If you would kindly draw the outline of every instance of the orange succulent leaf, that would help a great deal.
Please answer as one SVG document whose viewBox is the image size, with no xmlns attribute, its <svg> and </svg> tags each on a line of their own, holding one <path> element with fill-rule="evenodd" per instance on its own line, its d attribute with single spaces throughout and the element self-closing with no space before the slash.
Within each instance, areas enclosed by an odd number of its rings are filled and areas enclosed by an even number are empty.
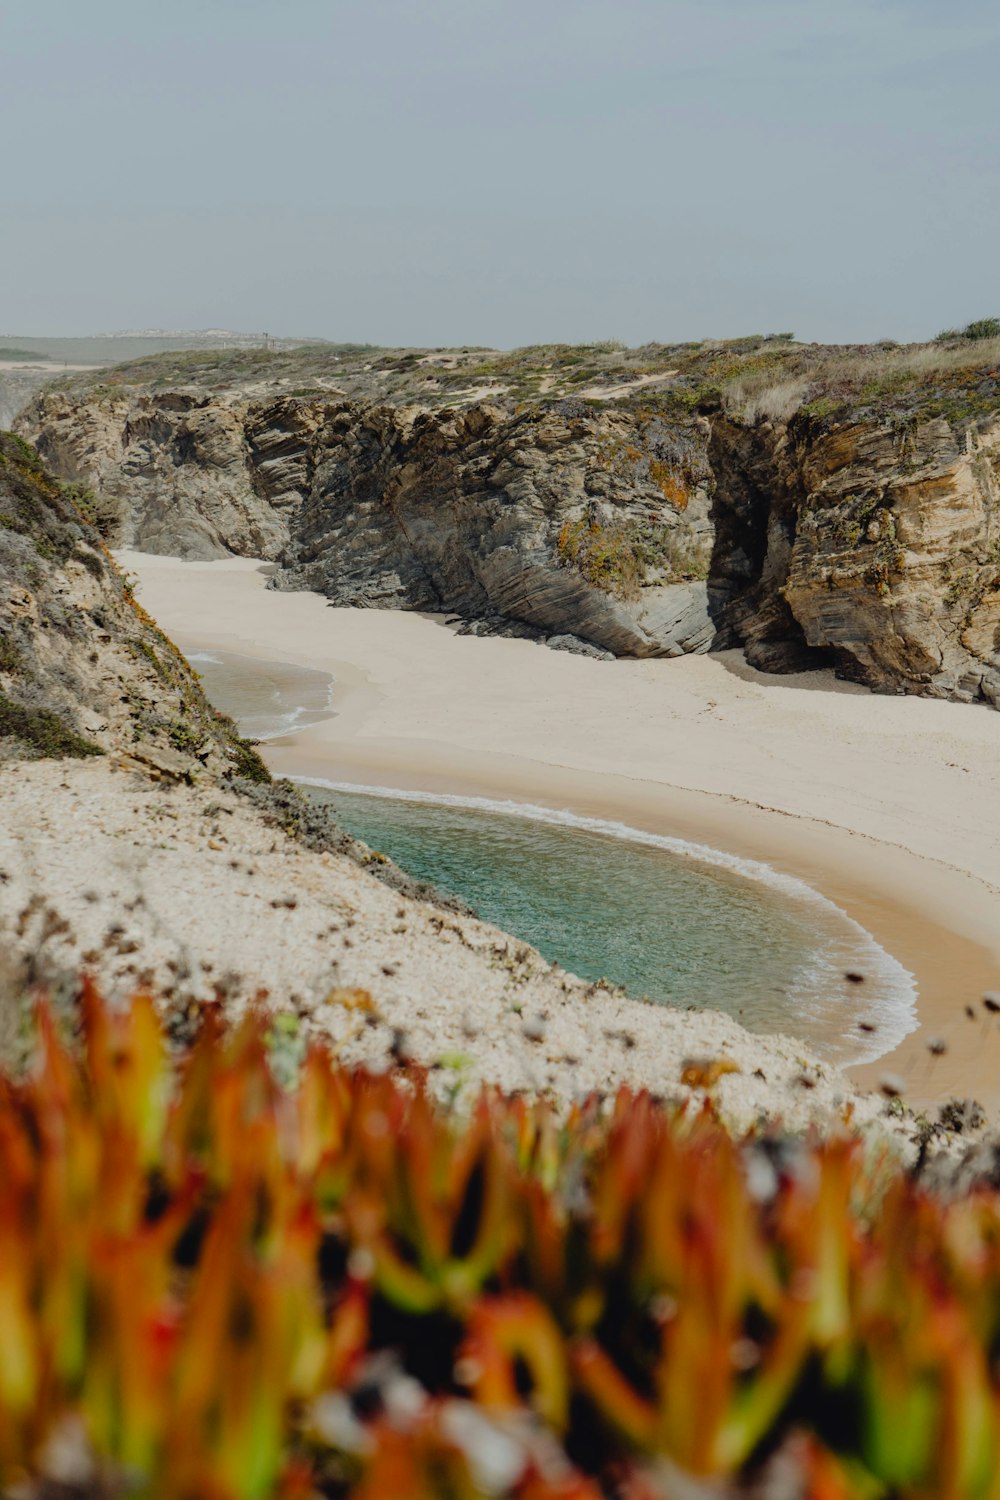
<svg viewBox="0 0 1000 1500">
<path fill-rule="evenodd" d="M 807 1494 L 837 1500 L 848 1494 L 999 1500 L 1000 1195 L 988 1187 L 946 1202 L 844 1138 L 782 1144 L 772 1171 L 765 1147 L 732 1139 L 709 1107 L 690 1118 L 629 1090 L 558 1113 L 549 1105 L 485 1090 L 464 1118 L 438 1108 L 421 1073 L 372 1076 L 310 1046 L 295 1091 L 275 1084 L 258 1014 L 229 1031 L 213 1006 L 192 1049 L 171 1060 L 151 999 L 109 1011 L 91 984 L 83 991 L 81 1039 L 63 1038 L 45 1005 L 38 1010 L 35 1066 L 0 1090 L 0 1482 L 23 1481 L 61 1423 L 82 1423 L 99 1463 L 167 1500 L 296 1500 L 313 1486 L 304 1413 L 327 1392 L 350 1410 L 357 1391 L 370 1384 L 375 1416 L 354 1419 L 366 1441 L 338 1457 L 352 1500 L 390 1493 L 474 1495 L 477 1466 L 441 1417 L 449 1403 L 479 1415 L 514 1455 L 510 1500 L 589 1500 L 609 1484 L 629 1500 L 654 1495 L 663 1464 L 737 1483 L 764 1447 L 795 1447 Z M 857 1439 L 835 1458 L 815 1439 L 788 1435 L 791 1413 L 823 1430 L 825 1402 L 849 1400 L 860 1416 Z M 378 1369 L 389 1358 L 410 1396 L 380 1411 Z M 577 1474 L 565 1454 L 595 1452 L 595 1473 Z M 476 1399 L 455 1401 L 457 1379 Z"/>
<path fill-rule="evenodd" d="M 576 1472 L 555 1478 L 545 1477 L 533 1472 L 515 1489 L 516 1500 L 603 1500 L 604 1492 L 602 1488 L 582 1474 Z"/>
<path fill-rule="evenodd" d="M 512 1411 L 525 1403 L 518 1390 L 518 1365 L 531 1373 L 530 1406 L 558 1431 L 564 1430 L 568 1419 L 569 1385 L 565 1345 L 557 1324 L 545 1305 L 527 1293 L 511 1293 L 504 1296 L 479 1300 L 471 1313 L 461 1359 L 475 1372 L 470 1382 L 477 1399 L 486 1407 Z"/>
<path fill-rule="evenodd" d="M 570 1354 L 571 1366 L 576 1385 L 585 1393 L 606 1423 L 624 1437 L 629 1444 L 641 1450 L 655 1450 L 658 1426 L 658 1413 L 654 1405 L 638 1393 L 594 1339 L 580 1338 L 571 1345 Z"/>
<path fill-rule="evenodd" d="M 343 1295 L 334 1310 L 327 1338 L 326 1363 L 319 1389 L 335 1389 L 344 1385 L 352 1374 L 367 1346 L 370 1332 L 370 1294 L 366 1283 L 351 1279 L 348 1283 Z"/>
<path fill-rule="evenodd" d="M 367 1461 L 361 1482 L 350 1491 L 352 1500 L 426 1500 L 482 1500 L 482 1493 L 475 1485 L 465 1455 L 435 1432 L 432 1421 L 412 1432 L 400 1433 L 386 1423 L 379 1423 L 373 1431 L 374 1455 Z"/>
</svg>

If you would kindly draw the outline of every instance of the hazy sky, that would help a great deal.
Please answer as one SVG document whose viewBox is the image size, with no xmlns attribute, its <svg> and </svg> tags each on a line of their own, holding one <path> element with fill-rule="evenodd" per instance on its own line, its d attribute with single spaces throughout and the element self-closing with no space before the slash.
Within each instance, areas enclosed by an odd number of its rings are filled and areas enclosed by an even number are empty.
<svg viewBox="0 0 1000 1500">
<path fill-rule="evenodd" d="M 1000 310 L 1000 4 L 993 0 L 81 0 L 0 0 L 0 331 L 42 335 L 148 327 L 229 327 L 385 343 L 515 345 L 546 340 L 624 339 L 630 343 L 794 329 L 804 339 L 917 338 Z"/>
</svg>

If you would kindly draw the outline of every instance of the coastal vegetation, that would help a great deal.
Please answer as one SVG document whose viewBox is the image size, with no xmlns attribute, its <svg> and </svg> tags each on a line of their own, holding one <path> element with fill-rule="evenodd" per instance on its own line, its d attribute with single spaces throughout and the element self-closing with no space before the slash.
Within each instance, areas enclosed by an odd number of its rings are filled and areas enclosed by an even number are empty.
<svg viewBox="0 0 1000 1500">
<path fill-rule="evenodd" d="M 38 362 L 48 360 L 48 355 L 16 347 L 0 346 L 0 362 L 11 361 L 19 361 Z"/>
<path fill-rule="evenodd" d="M 944 330 L 936 336 L 935 342 L 942 343 L 957 342 L 961 340 L 970 341 L 976 341 L 984 339 L 992 339 L 1000 337 L 1000 318 L 988 317 L 975 320 L 960 330 Z"/>
<path fill-rule="evenodd" d="M 374 401 L 417 402 L 431 410 L 482 398 L 529 408 L 551 406 L 569 400 L 597 408 L 611 402 L 672 415 L 720 409 L 768 418 L 809 408 L 812 419 L 867 413 L 889 418 L 898 407 L 910 419 L 941 414 L 954 424 L 972 420 L 996 407 L 996 371 L 1000 357 L 1000 319 L 986 317 L 924 343 L 827 346 L 799 342 L 789 333 L 627 347 L 614 339 L 579 345 L 535 345 L 508 351 L 484 349 L 397 349 L 345 344 L 315 344 L 282 349 L 214 348 L 163 353 L 55 380 L 52 387 L 107 401 L 140 389 L 163 391 L 191 385 L 214 392 L 265 387 L 303 399 L 334 395 Z"/>
<path fill-rule="evenodd" d="M 734 1140 L 708 1108 L 692 1117 L 638 1092 L 582 1100 L 562 1117 L 543 1102 L 486 1091 L 459 1117 L 432 1103 L 421 1069 L 402 1063 L 386 1075 L 345 1068 L 323 1046 L 303 1043 L 294 1014 L 253 1015 L 229 1030 L 210 1006 L 192 1043 L 170 1050 L 149 996 L 112 1011 L 85 980 L 78 1036 L 43 1005 L 0 1087 L 3 1339 L 0 1343 L 0 1474 L 5 1487 L 43 1480 L 65 1496 L 128 1493 L 241 1500 L 275 1497 L 502 1497 L 555 1500 L 672 1496 L 694 1480 L 753 1488 L 782 1472 L 799 1493 L 828 1497 L 993 1497 L 1000 1455 L 1000 1384 L 996 1370 L 999 1195 L 992 1185 L 939 1196 L 888 1160 L 867 1157 L 848 1129 L 822 1142 L 753 1134 Z M 353 990 L 341 998 L 357 1010 L 372 1000 Z"/>
<path fill-rule="evenodd" d="M 82 757 L 103 754 L 100 747 L 75 731 L 56 713 L 46 708 L 29 706 L 13 701 L 0 691 L 0 739 L 11 739 L 18 742 L 25 752 L 43 757 Z M 19 670 L 19 660 L 13 657 L 11 646 L 4 646 L 0 651 L 0 670 L 13 674 Z"/>
<path fill-rule="evenodd" d="M 560 558 L 576 567 L 589 582 L 624 599 L 636 599 L 645 576 L 646 556 L 637 528 L 621 523 L 605 527 L 598 520 L 585 517 L 565 522 L 559 533 L 557 545 Z"/>
<path fill-rule="evenodd" d="M 95 528 L 103 539 L 113 545 L 117 542 L 121 525 L 127 508 L 121 498 L 95 492 L 91 486 L 80 484 L 66 484 L 63 488 L 63 494 L 87 522 Z"/>
<path fill-rule="evenodd" d="M 665 576 L 675 579 L 703 579 L 707 573 L 707 558 L 671 527 L 647 521 L 618 521 L 607 525 L 594 515 L 585 515 L 563 523 L 557 539 L 557 555 L 567 565 L 573 566 L 593 585 L 625 601 L 637 601 L 643 587 L 650 579 Z"/>
</svg>

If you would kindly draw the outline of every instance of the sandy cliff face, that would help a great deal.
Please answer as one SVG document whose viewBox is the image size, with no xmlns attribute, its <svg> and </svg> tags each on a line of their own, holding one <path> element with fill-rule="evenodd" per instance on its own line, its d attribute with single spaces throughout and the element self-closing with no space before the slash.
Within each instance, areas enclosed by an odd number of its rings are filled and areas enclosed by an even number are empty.
<svg viewBox="0 0 1000 1500">
<path fill-rule="evenodd" d="M 339 604 L 444 610 L 464 616 L 470 630 L 532 634 L 562 646 L 636 656 L 669 655 L 743 643 L 753 665 L 775 672 L 828 664 L 880 691 L 922 692 L 996 704 L 1000 695 L 1000 394 L 994 360 L 957 351 L 828 351 L 747 340 L 719 348 L 602 354 L 604 386 L 581 386 L 574 352 L 551 350 L 478 358 L 496 398 L 473 388 L 447 402 L 429 392 L 454 377 L 449 352 L 372 355 L 335 366 L 343 389 L 290 390 L 300 366 L 278 380 L 212 368 L 212 387 L 148 362 L 101 386 L 76 383 L 41 395 L 21 423 L 59 475 L 92 485 L 122 510 L 117 539 L 139 549 L 202 559 L 232 552 L 277 560 L 276 588 L 318 588 Z M 660 373 L 637 376 L 639 354 Z"/>
</svg>

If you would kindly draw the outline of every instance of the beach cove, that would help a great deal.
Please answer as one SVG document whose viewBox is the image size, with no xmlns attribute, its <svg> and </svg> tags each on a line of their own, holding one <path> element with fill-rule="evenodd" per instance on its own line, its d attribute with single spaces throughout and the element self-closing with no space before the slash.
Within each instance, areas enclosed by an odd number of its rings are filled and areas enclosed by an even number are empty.
<svg viewBox="0 0 1000 1500">
<path fill-rule="evenodd" d="M 768 677 L 747 668 L 738 653 L 664 660 L 602 662 L 555 652 L 526 641 L 461 637 L 440 617 L 393 611 L 331 609 L 320 595 L 267 591 L 268 566 L 240 558 L 205 564 L 124 552 L 121 565 L 137 577 L 139 598 L 183 649 L 220 650 L 334 674 L 335 715 L 265 744 L 265 757 L 274 773 L 329 782 L 534 804 L 715 848 L 803 881 L 841 908 L 916 978 L 918 1028 L 890 1053 L 851 1072 L 859 1086 L 874 1085 L 887 1070 L 902 1075 L 912 1102 L 971 1094 L 994 1106 L 1000 1096 L 1000 1033 L 981 1009 L 982 993 L 1000 987 L 1000 723 L 988 710 L 922 699 L 877 697 L 822 672 L 796 677 Z M 930 1040 L 944 1042 L 944 1053 L 929 1054 Z"/>
</svg>

